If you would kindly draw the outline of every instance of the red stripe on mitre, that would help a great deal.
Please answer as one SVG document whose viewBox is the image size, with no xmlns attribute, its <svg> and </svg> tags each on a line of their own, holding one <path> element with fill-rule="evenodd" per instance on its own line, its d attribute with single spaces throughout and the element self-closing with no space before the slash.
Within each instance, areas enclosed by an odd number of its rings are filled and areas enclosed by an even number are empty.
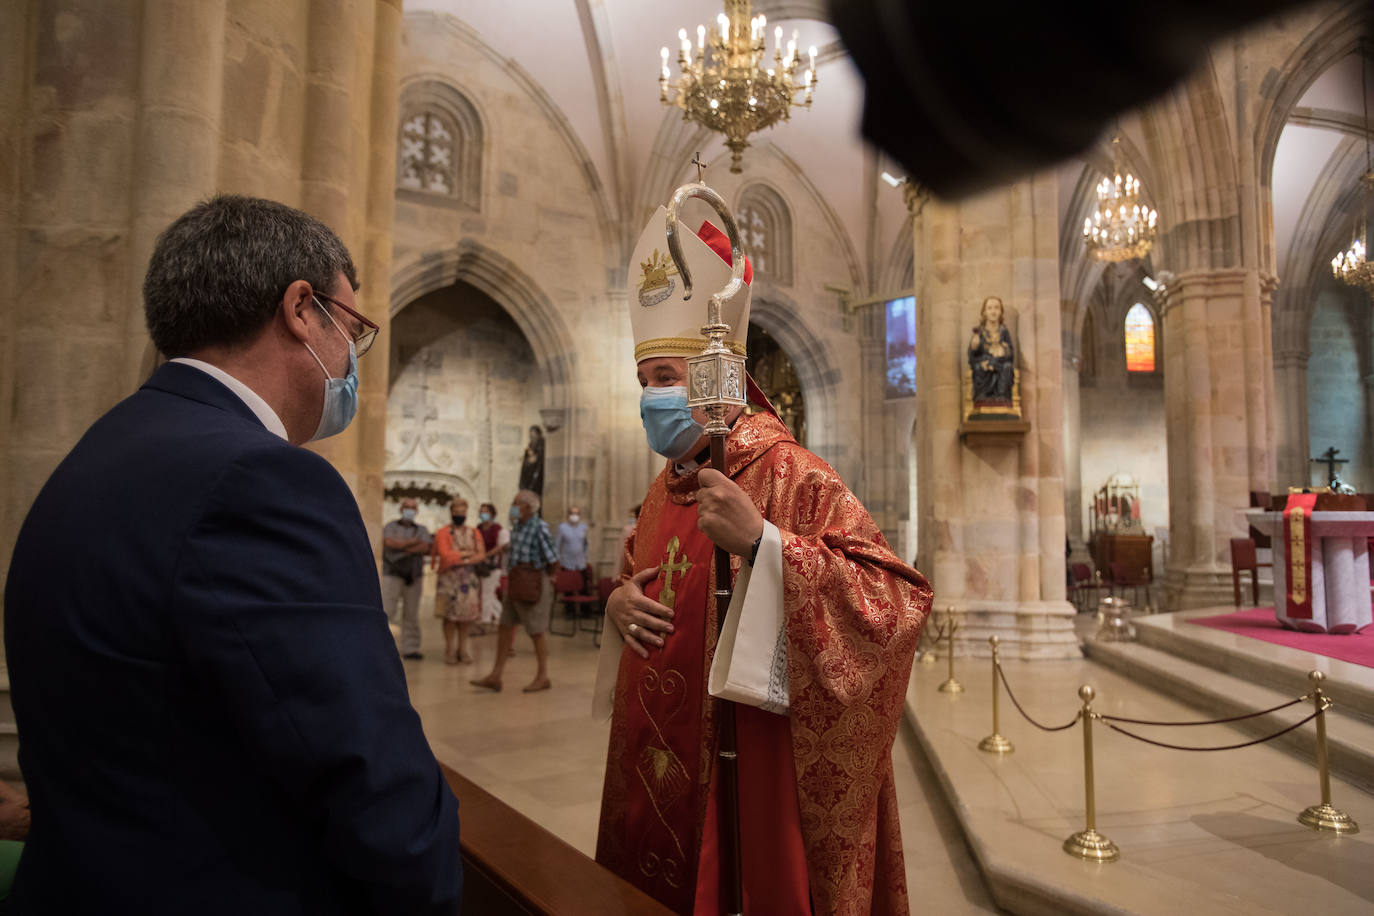
<svg viewBox="0 0 1374 916">
<path fill-rule="evenodd" d="M 728 237 L 708 220 L 705 220 L 698 232 L 699 239 L 710 247 L 723 261 L 732 266 L 731 248 Z M 751 260 L 746 255 L 743 279 L 746 284 L 752 284 L 753 272 Z"/>
</svg>

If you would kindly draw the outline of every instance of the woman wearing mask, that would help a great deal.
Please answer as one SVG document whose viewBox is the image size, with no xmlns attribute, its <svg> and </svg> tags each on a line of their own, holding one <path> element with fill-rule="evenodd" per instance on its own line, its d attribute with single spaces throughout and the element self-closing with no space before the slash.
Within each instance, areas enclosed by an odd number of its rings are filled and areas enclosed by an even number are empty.
<svg viewBox="0 0 1374 916">
<path fill-rule="evenodd" d="M 482 535 L 487 559 L 476 569 L 480 582 L 481 608 L 477 634 L 484 634 L 500 622 L 501 604 L 497 592 L 510 541 L 509 531 L 496 520 L 496 509 L 492 503 L 483 503 L 480 508 L 478 531 Z"/>
<path fill-rule="evenodd" d="M 465 500 L 455 499 L 451 505 L 451 524 L 439 530 L 435 537 L 435 564 L 439 570 L 436 585 L 435 616 L 443 620 L 446 646 L 445 659 L 446 664 L 471 663 L 473 659 L 466 647 L 469 630 L 480 614 L 480 588 L 475 569 L 486 559 L 485 542 L 477 529 L 466 524 L 468 505 Z"/>
</svg>

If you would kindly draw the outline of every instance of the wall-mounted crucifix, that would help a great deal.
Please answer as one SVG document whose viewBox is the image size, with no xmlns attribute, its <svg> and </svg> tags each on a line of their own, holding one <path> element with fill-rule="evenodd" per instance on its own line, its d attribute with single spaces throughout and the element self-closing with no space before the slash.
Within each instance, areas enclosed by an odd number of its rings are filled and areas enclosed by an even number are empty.
<svg viewBox="0 0 1374 916">
<path fill-rule="evenodd" d="M 1337 482 L 1337 466 L 1349 463 L 1349 459 L 1342 459 L 1338 458 L 1340 450 L 1332 446 L 1327 449 L 1321 456 L 1311 458 L 1310 461 L 1314 463 L 1325 463 L 1327 467 L 1328 486 Z"/>
</svg>

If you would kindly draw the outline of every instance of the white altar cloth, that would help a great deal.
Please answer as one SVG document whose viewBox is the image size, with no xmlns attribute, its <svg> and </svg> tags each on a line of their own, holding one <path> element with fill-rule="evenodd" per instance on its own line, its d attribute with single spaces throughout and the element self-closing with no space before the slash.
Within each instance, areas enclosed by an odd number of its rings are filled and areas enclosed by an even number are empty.
<svg viewBox="0 0 1374 916">
<path fill-rule="evenodd" d="M 1371 600 L 1368 538 L 1374 535 L 1374 512 L 1314 511 L 1311 516 L 1312 537 L 1319 543 L 1313 545 L 1311 579 L 1313 618 L 1309 620 L 1290 618 L 1285 614 L 1288 564 L 1287 547 L 1283 534 L 1283 513 L 1278 511 L 1251 510 L 1245 514 L 1255 528 L 1271 536 L 1273 545 L 1273 585 L 1276 617 L 1282 625 L 1296 630 L 1340 634 L 1354 633 L 1374 622 Z"/>
</svg>

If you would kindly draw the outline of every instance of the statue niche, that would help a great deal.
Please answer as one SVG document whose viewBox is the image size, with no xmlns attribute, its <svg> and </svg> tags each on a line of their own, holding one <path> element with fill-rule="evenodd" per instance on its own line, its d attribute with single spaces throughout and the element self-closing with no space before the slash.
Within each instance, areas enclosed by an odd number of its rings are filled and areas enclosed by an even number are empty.
<svg viewBox="0 0 1374 916">
<path fill-rule="evenodd" d="M 985 299 L 980 310 L 980 323 L 974 327 L 968 348 L 965 382 L 965 419 L 1019 420 L 1021 416 L 1019 377 L 1015 364 L 1015 347 L 1011 333 L 1004 322 L 1004 308 L 1001 298 L 990 296 Z"/>
</svg>

